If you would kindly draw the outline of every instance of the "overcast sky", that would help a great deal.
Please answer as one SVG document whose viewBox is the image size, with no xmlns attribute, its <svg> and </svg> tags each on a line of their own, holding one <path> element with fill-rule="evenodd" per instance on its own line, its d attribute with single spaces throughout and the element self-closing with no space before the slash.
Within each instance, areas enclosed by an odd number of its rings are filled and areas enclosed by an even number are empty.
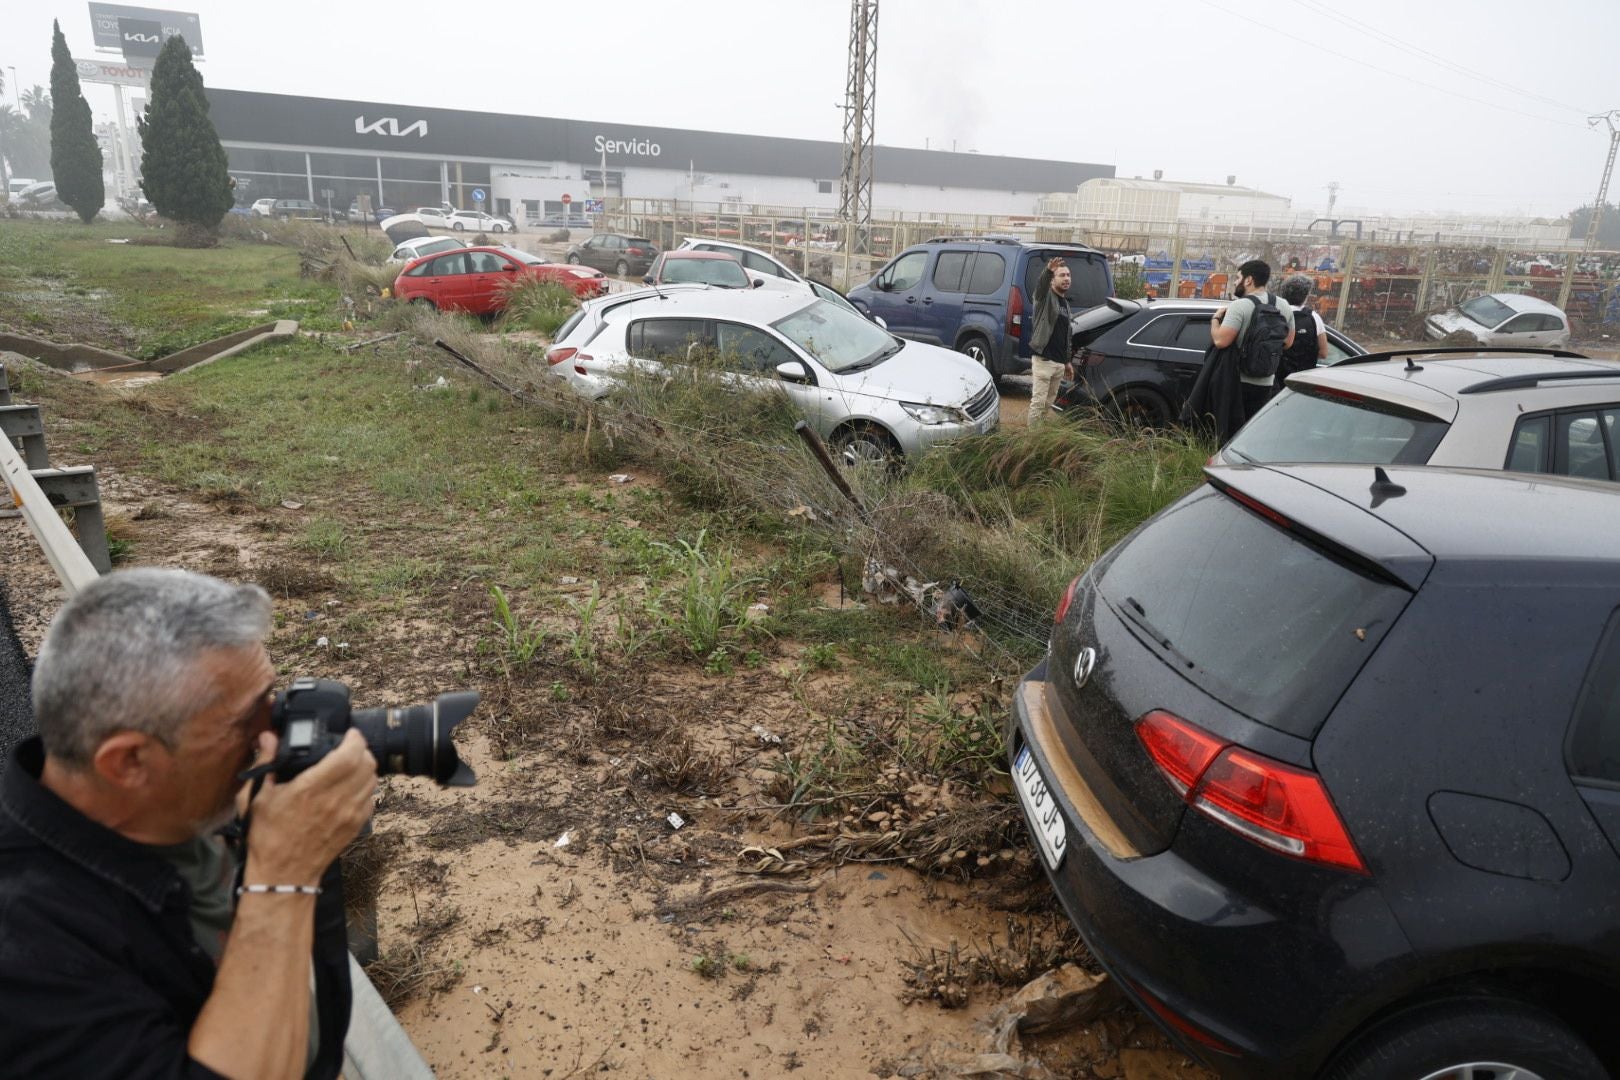
<svg viewBox="0 0 1620 1080">
<path fill-rule="evenodd" d="M 1087 0 L 881 0 L 877 142 L 1114 164 L 1119 175 L 1220 182 L 1226 178 L 1291 197 L 1296 208 L 1321 208 L 1329 180 L 1341 183 L 1340 209 L 1559 215 L 1595 195 L 1608 140 L 1586 128 L 1586 115 L 1620 106 L 1620 2 L 1611 0 L 1289 0 L 1159 0 L 1157 4 Z M 197 0 L 205 49 L 204 80 L 223 88 L 827 140 L 840 140 L 849 22 L 848 0 L 488 0 L 476 3 Z M 83 0 L 0 0 L 0 64 L 24 86 L 48 84 L 50 22 L 59 18 L 75 56 L 93 57 L 88 9 Z M 85 87 L 94 111 L 111 115 L 111 88 Z"/>
</svg>

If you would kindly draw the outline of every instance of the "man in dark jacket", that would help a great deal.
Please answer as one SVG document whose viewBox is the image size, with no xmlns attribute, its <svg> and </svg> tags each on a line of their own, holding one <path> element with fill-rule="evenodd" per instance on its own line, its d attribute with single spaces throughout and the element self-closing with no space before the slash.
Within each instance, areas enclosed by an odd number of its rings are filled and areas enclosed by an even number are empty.
<svg viewBox="0 0 1620 1080">
<path fill-rule="evenodd" d="M 1031 364 L 1032 388 L 1028 419 L 1029 426 L 1033 427 L 1044 420 L 1048 414 L 1061 378 L 1065 375 L 1072 355 L 1071 313 L 1067 298 L 1072 279 L 1071 271 L 1062 256 L 1054 256 L 1048 263 L 1037 280 L 1033 294 L 1034 312 L 1030 341 L 1033 354 Z"/>
<path fill-rule="evenodd" d="M 252 824 L 242 884 L 232 891 L 236 865 L 215 834 L 234 817 L 244 768 L 274 755 L 277 739 L 268 729 L 274 671 L 263 645 L 271 626 L 271 604 L 263 591 L 183 571 L 145 568 L 104 576 L 71 599 L 54 618 L 37 660 L 31 689 L 39 735 L 17 745 L 0 781 L 0 1054 L 6 1075 L 87 1078 L 335 1077 L 348 1007 L 347 956 L 342 950 L 341 911 L 321 906 L 342 896 L 334 889 L 321 898 L 323 875 L 371 814 L 376 764 L 356 730 L 321 760 L 284 785 L 268 778 L 252 803 Z M 320 1016 L 338 1025 L 318 1048 L 311 1042 L 312 961 Z M 340 985 L 335 990 L 327 958 L 335 935 Z"/>
</svg>

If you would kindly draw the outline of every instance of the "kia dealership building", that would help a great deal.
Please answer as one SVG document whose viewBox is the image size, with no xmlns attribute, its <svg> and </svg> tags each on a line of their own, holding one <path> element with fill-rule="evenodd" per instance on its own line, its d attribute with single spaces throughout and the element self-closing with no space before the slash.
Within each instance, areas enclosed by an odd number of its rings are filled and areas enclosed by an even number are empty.
<svg viewBox="0 0 1620 1080">
<path fill-rule="evenodd" d="M 564 214 L 564 196 L 576 215 L 586 200 L 606 196 L 837 210 L 842 147 L 827 142 L 258 93 L 209 88 L 211 115 L 242 190 L 241 202 L 267 197 L 304 198 L 324 205 L 327 190 L 335 209 L 366 193 L 374 204 L 401 210 L 444 202 L 473 209 L 475 191 L 484 191 L 491 212 L 538 217 Z M 878 146 L 875 152 L 874 210 L 1032 215 L 1041 194 L 1073 190 L 1088 179 L 1114 176 L 1113 166 Z"/>
</svg>

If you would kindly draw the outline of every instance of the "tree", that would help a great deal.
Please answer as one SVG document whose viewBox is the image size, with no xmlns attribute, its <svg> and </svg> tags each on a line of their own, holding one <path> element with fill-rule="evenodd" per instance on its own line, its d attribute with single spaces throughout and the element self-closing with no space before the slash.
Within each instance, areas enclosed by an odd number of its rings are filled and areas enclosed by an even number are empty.
<svg viewBox="0 0 1620 1080">
<path fill-rule="evenodd" d="M 82 93 L 76 67 L 58 23 L 53 23 L 51 94 L 53 109 L 50 125 L 50 164 L 58 199 L 73 209 L 86 225 L 95 218 L 105 203 L 102 154 L 94 133 L 90 108 Z"/>
<path fill-rule="evenodd" d="M 141 188 L 159 215 L 212 232 L 234 202 L 225 152 L 210 117 L 202 80 L 193 63 L 191 51 L 183 38 L 176 34 L 165 41 L 153 70 L 149 101 L 138 125 L 143 145 Z"/>
<path fill-rule="evenodd" d="M 13 176 L 42 180 L 50 177 L 50 123 L 52 115 L 50 96 L 39 86 L 30 91 L 24 91 L 22 97 L 26 111 L 19 112 L 9 105 L 0 104 L 0 139 Z"/>
<path fill-rule="evenodd" d="M 1609 203 L 1605 203 L 1602 218 L 1599 224 L 1598 248 L 1609 251 L 1620 250 L 1620 209 Z M 1592 204 L 1587 204 L 1580 207 L 1570 213 L 1571 229 L 1571 238 L 1577 241 L 1583 241 L 1586 235 L 1592 211 Z"/>
</svg>

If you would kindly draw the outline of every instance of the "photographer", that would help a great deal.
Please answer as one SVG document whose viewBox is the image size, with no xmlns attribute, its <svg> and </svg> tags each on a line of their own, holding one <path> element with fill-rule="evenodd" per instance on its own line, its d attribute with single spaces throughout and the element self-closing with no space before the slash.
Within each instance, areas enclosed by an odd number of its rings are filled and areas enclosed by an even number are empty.
<svg viewBox="0 0 1620 1080">
<path fill-rule="evenodd" d="M 267 778 L 251 804 L 251 831 L 239 890 L 234 857 L 217 833 L 236 816 L 243 769 L 274 756 L 278 742 L 269 729 L 274 671 L 263 645 L 271 626 L 270 601 L 262 590 L 179 570 L 142 568 L 103 577 L 68 602 L 52 621 L 33 673 L 32 693 L 39 734 L 16 747 L 0 782 L 0 1066 L 8 1075 L 75 1077 L 278 1078 L 337 1076 L 350 1003 L 340 890 L 320 888 L 337 857 L 371 814 L 377 765 L 359 732 L 350 729 L 339 746 L 286 784 Z"/>
</svg>

